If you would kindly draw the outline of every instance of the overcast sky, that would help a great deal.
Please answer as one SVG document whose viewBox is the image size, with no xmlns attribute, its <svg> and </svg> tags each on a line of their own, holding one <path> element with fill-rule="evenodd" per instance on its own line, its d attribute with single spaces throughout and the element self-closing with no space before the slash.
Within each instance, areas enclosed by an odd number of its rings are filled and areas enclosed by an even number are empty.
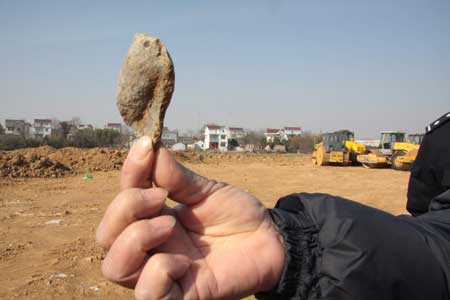
<svg viewBox="0 0 450 300">
<path fill-rule="evenodd" d="M 358 138 L 375 138 L 380 130 L 403 130 L 419 133 L 430 122 L 450 109 L 450 0 L 356 1 L 154 1 L 63 1 L 38 1 L 0 0 L 0 120 L 7 118 L 57 118 L 63 121 L 77 115 L 86 123 L 102 126 L 107 122 L 121 122 L 115 103 L 116 88 L 119 70 L 134 33 L 141 32 L 160 37 L 167 46 L 175 65 L 176 75 L 175 92 L 166 117 L 166 126 L 183 130 L 200 128 L 206 122 L 257 129 L 270 127 L 297 126 L 316 132 L 347 128 L 354 130 Z"/>
</svg>

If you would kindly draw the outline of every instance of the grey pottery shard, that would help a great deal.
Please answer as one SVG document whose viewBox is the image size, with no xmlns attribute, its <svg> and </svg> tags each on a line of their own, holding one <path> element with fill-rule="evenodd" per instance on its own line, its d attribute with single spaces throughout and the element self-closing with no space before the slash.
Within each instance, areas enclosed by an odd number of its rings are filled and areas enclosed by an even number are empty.
<svg viewBox="0 0 450 300">
<path fill-rule="evenodd" d="M 162 132 L 165 113 L 170 102 L 174 87 L 174 81 L 175 77 L 173 64 L 169 54 L 166 48 L 159 38 L 152 37 L 144 34 L 137 33 L 129 50 L 121 68 L 118 85 L 117 105 L 125 123 L 133 128 L 140 136 L 145 135 L 149 136 L 152 140 L 154 145 L 158 144 L 160 140 Z"/>
</svg>

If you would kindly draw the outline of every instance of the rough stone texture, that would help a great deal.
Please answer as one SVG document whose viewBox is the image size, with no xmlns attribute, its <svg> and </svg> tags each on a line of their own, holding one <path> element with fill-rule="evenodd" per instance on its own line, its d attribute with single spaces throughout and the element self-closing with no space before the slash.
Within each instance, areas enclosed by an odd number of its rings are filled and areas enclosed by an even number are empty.
<svg viewBox="0 0 450 300">
<path fill-rule="evenodd" d="M 147 135 L 152 139 L 154 146 L 159 143 L 163 127 L 163 123 L 166 110 L 170 102 L 174 87 L 174 69 L 172 61 L 166 48 L 159 38 L 152 37 L 147 35 L 137 33 L 134 37 L 133 43 L 129 49 L 121 70 L 119 78 L 118 87 L 117 104 L 120 112 L 126 124 L 130 126 L 140 135 Z"/>
</svg>

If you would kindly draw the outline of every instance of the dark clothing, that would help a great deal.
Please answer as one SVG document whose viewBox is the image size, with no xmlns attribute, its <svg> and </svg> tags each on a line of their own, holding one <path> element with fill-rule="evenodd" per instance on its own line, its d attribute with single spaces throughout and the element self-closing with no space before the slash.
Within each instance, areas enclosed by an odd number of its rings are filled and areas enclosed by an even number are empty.
<svg viewBox="0 0 450 300">
<path fill-rule="evenodd" d="M 293 194 L 280 199 L 274 209 L 270 210 L 270 215 L 282 234 L 286 249 L 285 267 L 280 282 L 271 292 L 257 294 L 257 299 L 270 300 L 316 300 L 320 299 L 335 300 L 450 300 L 450 188 L 449 184 L 450 132 L 450 121 L 427 133 L 414 167 L 417 173 L 412 174 L 408 192 L 408 209 L 412 210 L 419 217 L 405 216 L 397 216 L 338 197 L 322 194 Z"/>
<path fill-rule="evenodd" d="M 430 203 L 432 199 L 450 188 L 450 112 L 432 123 L 427 129 L 427 133 L 424 138 L 420 148 L 419 152 L 411 170 L 411 175 L 408 190 L 408 195 L 407 210 L 413 215 L 419 215 L 428 212 Z"/>
</svg>

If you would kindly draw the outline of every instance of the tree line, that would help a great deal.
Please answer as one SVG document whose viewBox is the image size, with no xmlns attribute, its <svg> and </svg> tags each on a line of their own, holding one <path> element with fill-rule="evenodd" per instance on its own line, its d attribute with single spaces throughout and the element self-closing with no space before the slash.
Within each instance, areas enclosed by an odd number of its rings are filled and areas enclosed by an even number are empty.
<svg viewBox="0 0 450 300">
<path fill-rule="evenodd" d="M 93 128 L 77 129 L 73 125 L 69 127 L 68 122 L 61 122 L 59 127 L 52 135 L 42 138 L 26 137 L 22 135 L 5 134 L 5 129 L 0 123 L 0 150 L 11 150 L 23 148 L 36 147 L 47 145 L 57 148 L 70 147 L 86 148 L 103 147 L 118 147 L 127 145 L 130 138 L 130 134 L 122 134 L 118 131 L 113 129 L 95 129 Z"/>
</svg>

